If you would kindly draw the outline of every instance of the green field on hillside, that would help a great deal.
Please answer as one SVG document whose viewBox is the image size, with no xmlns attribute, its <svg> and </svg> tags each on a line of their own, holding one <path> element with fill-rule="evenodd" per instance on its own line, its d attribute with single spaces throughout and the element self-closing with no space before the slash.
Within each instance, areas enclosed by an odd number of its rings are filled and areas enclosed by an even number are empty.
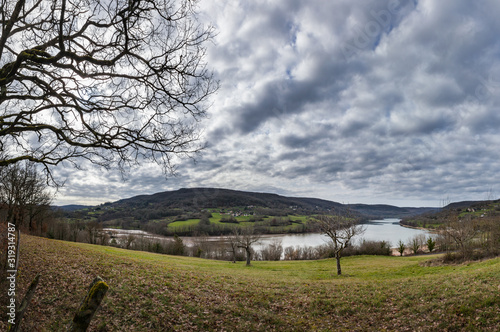
<svg viewBox="0 0 500 332">
<path fill-rule="evenodd" d="M 342 259 L 343 277 L 334 275 L 334 260 L 304 261 L 253 262 L 251 267 L 245 267 L 243 262 L 234 263 L 149 253 L 23 236 L 19 281 L 22 295 L 37 272 L 43 273 L 32 305 L 25 316 L 24 331 L 63 331 L 82 299 L 92 279 L 98 274 L 109 284 L 110 289 L 91 325 L 92 331 L 291 331 L 433 331 L 460 330 L 497 331 L 500 325 L 500 258 L 460 265 L 434 266 L 425 263 L 436 256 L 395 257 L 375 256 L 356 256 Z"/>
<path fill-rule="evenodd" d="M 175 229 L 182 228 L 187 226 L 191 226 L 196 225 L 199 223 L 200 219 L 187 219 L 189 220 L 180 221 L 176 221 L 168 224 L 168 227 L 175 230 Z"/>
<path fill-rule="evenodd" d="M 312 217 L 303 215 L 289 215 L 284 217 L 276 216 L 265 216 L 262 221 L 254 221 L 255 216 L 251 215 L 244 215 L 232 217 L 238 222 L 236 223 L 222 222 L 221 220 L 230 218 L 230 215 L 217 212 L 211 212 L 211 216 L 209 219 L 211 225 L 216 225 L 239 228 L 243 227 L 254 226 L 266 227 L 271 231 L 275 231 L 285 232 L 302 229 L 307 223 L 307 221 Z M 197 225 L 200 221 L 200 219 L 190 219 L 186 220 L 182 220 L 168 223 L 168 228 L 173 231 L 180 231 L 188 229 L 188 227 Z M 280 220 L 290 220 L 292 224 L 273 226 L 270 224 L 273 219 Z"/>
</svg>

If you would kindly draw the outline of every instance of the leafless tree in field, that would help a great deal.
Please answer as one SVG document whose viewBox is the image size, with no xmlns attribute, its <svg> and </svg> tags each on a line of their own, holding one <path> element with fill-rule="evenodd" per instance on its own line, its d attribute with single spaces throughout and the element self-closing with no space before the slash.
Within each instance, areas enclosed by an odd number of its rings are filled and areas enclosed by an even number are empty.
<svg viewBox="0 0 500 332">
<path fill-rule="evenodd" d="M 227 245 L 227 250 L 231 255 L 231 259 L 233 263 L 236 263 L 236 256 L 238 249 L 238 238 L 236 233 L 238 232 L 234 231 L 233 231 L 232 235 L 229 235 L 224 237 L 224 241 Z"/>
<path fill-rule="evenodd" d="M 260 240 L 261 236 L 254 233 L 253 228 L 249 227 L 244 228 L 235 228 L 234 235 L 237 247 L 245 250 L 246 256 L 246 264 L 247 266 L 251 265 L 251 261 L 253 252 L 252 246 Z"/>
<path fill-rule="evenodd" d="M 343 250 L 350 245 L 350 242 L 354 236 L 363 234 L 365 230 L 363 226 L 358 224 L 358 220 L 353 216 L 349 214 L 344 215 L 339 213 L 335 213 L 332 215 L 323 215 L 318 217 L 316 223 L 320 232 L 328 236 L 332 241 L 332 247 L 334 255 L 336 259 L 337 269 L 337 275 L 341 275 L 341 266 L 340 262 Z"/>
</svg>

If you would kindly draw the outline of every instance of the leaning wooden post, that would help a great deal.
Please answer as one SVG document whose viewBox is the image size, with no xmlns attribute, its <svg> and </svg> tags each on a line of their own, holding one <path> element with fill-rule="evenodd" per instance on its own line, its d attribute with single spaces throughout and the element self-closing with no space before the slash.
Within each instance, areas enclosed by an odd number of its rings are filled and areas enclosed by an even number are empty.
<svg viewBox="0 0 500 332">
<path fill-rule="evenodd" d="M 7 331 L 14 332 L 21 331 L 21 323 L 25 312 L 31 301 L 32 297 L 33 297 L 40 278 L 40 274 L 38 273 L 30 285 L 19 307 L 17 308 L 16 313 L 14 324 L 9 322 Z"/>
<path fill-rule="evenodd" d="M 87 294 L 75 315 L 72 322 L 67 331 L 70 332 L 85 332 L 87 329 L 93 316 L 97 310 L 109 287 L 106 282 L 104 282 L 102 278 L 96 277 L 91 284 L 89 290 Z"/>
</svg>

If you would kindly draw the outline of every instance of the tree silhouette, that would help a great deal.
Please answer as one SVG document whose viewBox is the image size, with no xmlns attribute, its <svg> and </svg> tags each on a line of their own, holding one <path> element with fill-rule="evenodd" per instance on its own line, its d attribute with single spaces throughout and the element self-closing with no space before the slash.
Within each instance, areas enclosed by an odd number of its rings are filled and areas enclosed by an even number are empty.
<svg viewBox="0 0 500 332">
<path fill-rule="evenodd" d="M 193 1 L 147 0 L 118 0 L 114 1 L 82 0 L 41 1 L 37 0 L 3 0 L 0 12 L 2 27 L 0 42 L 0 167 L 26 160 L 43 164 L 50 175 L 51 167 L 67 160 L 78 167 L 78 159 L 83 158 L 104 167 L 116 165 L 123 169 L 144 160 L 152 160 L 163 166 L 165 172 L 175 171 L 175 156 L 192 156 L 203 147 L 199 139 L 198 121 L 207 114 L 207 97 L 216 91 L 218 84 L 206 68 L 204 44 L 213 37 L 213 29 L 197 23 Z"/>
<path fill-rule="evenodd" d="M 0 172 L 24 160 L 43 166 L 48 177 L 52 175 L 52 167 L 66 161 L 78 167 L 82 159 L 106 168 L 116 165 L 122 170 L 145 161 L 153 161 L 162 166 L 165 173 L 174 172 L 177 157 L 192 156 L 203 148 L 198 127 L 198 121 L 206 115 L 208 97 L 216 91 L 218 85 L 205 65 L 205 43 L 213 37 L 213 29 L 198 23 L 195 10 L 196 1 L 182 0 L 1 0 L 0 11 L 1 32 L 0 39 Z"/>
</svg>

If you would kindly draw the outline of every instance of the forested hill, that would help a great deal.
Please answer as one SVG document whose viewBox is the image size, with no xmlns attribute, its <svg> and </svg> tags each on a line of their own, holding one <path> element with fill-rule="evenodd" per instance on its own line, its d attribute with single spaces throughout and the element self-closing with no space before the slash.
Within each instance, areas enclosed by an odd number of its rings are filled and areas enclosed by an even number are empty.
<svg viewBox="0 0 500 332">
<path fill-rule="evenodd" d="M 492 218 L 496 220 L 500 220 L 500 199 L 496 200 L 476 201 L 462 201 L 449 204 L 438 211 L 421 214 L 421 215 L 404 218 L 401 222 L 402 224 L 415 227 L 436 228 L 440 226 L 445 220 L 452 220 L 455 218 L 462 219 L 466 217 L 475 218 Z"/>
<path fill-rule="evenodd" d="M 351 204 L 347 206 L 353 210 L 361 214 L 375 218 L 399 218 L 418 215 L 424 213 L 436 212 L 440 210 L 439 208 L 427 207 L 400 207 L 388 205 L 384 205 L 380 204 L 378 205 L 356 204 Z"/>
<path fill-rule="evenodd" d="M 116 207 L 125 207 L 129 209 L 137 209 L 149 207 L 153 208 L 161 206 L 163 208 L 178 208 L 190 210 L 198 210 L 204 208 L 221 208 L 244 207 L 252 206 L 271 209 L 284 210 L 293 210 L 299 213 L 307 214 L 316 213 L 333 209 L 340 210 L 345 210 L 349 209 L 357 214 L 375 218 L 397 218 L 437 210 L 433 208 L 404 208 L 388 205 L 378 205 L 356 204 L 345 205 L 337 202 L 314 198 L 296 197 L 288 197 L 270 193 L 266 193 L 250 192 L 216 188 L 184 188 L 174 191 L 170 191 L 162 192 L 150 195 L 142 195 L 120 200 L 110 204 Z"/>
<path fill-rule="evenodd" d="M 212 188 L 191 188 L 189 189 L 181 189 L 174 191 L 163 192 L 150 195 L 143 195 L 117 201 L 113 205 L 126 205 L 140 207 L 148 205 L 161 205 L 165 207 L 178 208 L 227 208 L 239 206 L 255 206 L 274 209 L 288 209 L 290 208 L 309 211 L 328 210 L 335 208 L 341 208 L 344 206 L 340 203 L 314 198 L 307 198 L 287 197 L 276 194 L 239 191 L 235 190 Z"/>
</svg>

